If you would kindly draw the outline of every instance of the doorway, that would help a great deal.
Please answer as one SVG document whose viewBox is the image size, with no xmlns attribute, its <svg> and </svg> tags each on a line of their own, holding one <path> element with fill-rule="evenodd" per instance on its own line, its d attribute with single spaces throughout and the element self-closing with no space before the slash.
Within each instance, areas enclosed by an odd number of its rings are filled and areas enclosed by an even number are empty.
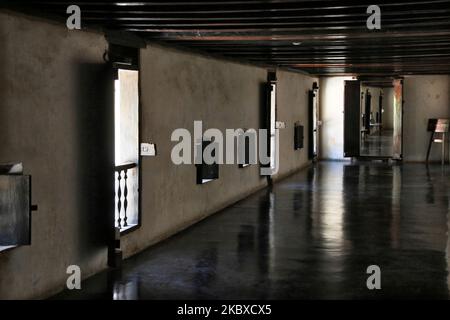
<svg viewBox="0 0 450 320">
<path fill-rule="evenodd" d="M 393 158 L 393 121 L 394 115 L 393 100 L 394 94 L 392 85 L 378 85 L 374 83 L 367 82 L 362 84 L 361 89 L 361 122 L 362 126 L 361 131 L 361 136 L 360 155 L 368 157 L 380 157 Z"/>
<path fill-rule="evenodd" d="M 319 87 L 315 81 L 311 90 L 309 90 L 308 115 L 308 159 L 313 160 L 317 159 L 318 155 L 318 143 L 319 139 L 318 134 L 319 134 L 318 129 L 318 118 L 319 120 L 318 112 L 319 109 L 318 106 Z"/>
<path fill-rule="evenodd" d="M 267 164 L 263 165 L 266 172 L 265 174 L 268 180 L 269 185 L 272 184 L 271 175 L 277 171 L 278 162 L 277 155 L 278 147 L 276 142 L 277 134 L 276 130 L 277 122 L 277 80 L 275 71 L 269 71 L 267 77 L 267 83 L 265 84 L 265 88 L 266 98 L 265 109 L 263 113 L 262 128 L 267 130 L 268 134 L 267 137 L 268 149 L 267 147 L 269 160 Z"/>
<path fill-rule="evenodd" d="M 139 120 L 139 70 L 117 68 L 114 86 L 115 143 L 115 188 L 116 192 L 115 199 L 115 227 L 122 233 L 131 230 L 139 225 Z"/>
<path fill-rule="evenodd" d="M 395 79 L 372 79 L 362 81 L 356 80 L 346 81 L 345 90 L 345 96 L 344 119 L 348 120 L 344 122 L 344 150 L 346 144 L 348 149 L 344 151 L 346 157 L 353 157 L 383 159 L 392 159 L 401 160 L 402 156 L 402 134 L 403 102 L 402 81 Z M 355 126 L 355 120 L 360 124 Z"/>
</svg>

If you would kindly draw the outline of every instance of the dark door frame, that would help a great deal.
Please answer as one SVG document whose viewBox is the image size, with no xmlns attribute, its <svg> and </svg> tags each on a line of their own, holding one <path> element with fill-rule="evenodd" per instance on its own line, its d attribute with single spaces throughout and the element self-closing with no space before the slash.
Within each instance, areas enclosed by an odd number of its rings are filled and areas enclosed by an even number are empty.
<svg viewBox="0 0 450 320">
<path fill-rule="evenodd" d="M 138 167 L 138 200 L 137 225 L 120 232 L 120 236 L 130 233 L 140 228 L 142 224 L 142 158 L 140 150 L 140 145 L 142 133 L 142 116 L 141 83 L 140 60 L 140 49 L 133 47 L 125 47 L 114 44 L 109 44 L 109 50 L 105 54 L 106 59 L 112 71 L 113 71 L 112 86 L 114 89 L 114 81 L 118 79 L 118 73 L 119 69 L 130 70 L 134 70 L 138 71 Z M 115 196 L 113 199 L 113 205 L 114 209 L 111 213 L 113 222 L 111 229 L 113 234 L 110 242 L 108 245 L 108 265 L 112 267 L 117 267 L 121 264 L 118 260 L 122 260 L 122 255 L 118 256 L 116 250 L 120 245 L 120 240 L 118 240 L 116 236 L 115 205 Z M 115 131 L 115 121 L 114 110 L 115 96 L 114 98 L 115 91 L 113 90 L 112 104 L 113 116 L 113 127 Z M 115 171 L 114 173 L 114 183 L 115 181 Z"/>
<path fill-rule="evenodd" d="M 393 84 L 397 80 L 400 87 L 399 92 L 396 93 L 400 95 L 398 98 L 399 102 L 398 106 L 400 109 L 399 113 L 400 128 L 397 140 L 399 144 L 398 149 L 400 150 L 396 155 L 395 148 L 396 139 L 393 135 L 393 151 L 391 156 L 376 156 L 366 155 L 368 156 L 361 155 L 361 146 L 359 143 L 359 149 L 358 156 L 351 156 L 356 157 L 368 159 L 391 159 L 401 161 L 403 157 L 403 127 L 404 107 L 403 109 L 404 101 L 403 78 L 398 78 L 393 80 Z M 367 115 L 367 110 L 370 105 L 367 101 L 368 93 L 361 92 L 360 106 L 362 104 L 364 94 L 366 97 L 364 106 L 364 110 L 366 113 L 362 122 L 363 129 L 367 128 L 367 122 L 369 122 L 369 129 L 370 127 L 370 116 Z M 380 94 L 379 99 L 379 124 L 381 125 L 382 118 L 383 95 Z M 395 106 L 395 96 L 394 98 L 392 107 L 393 109 L 388 112 L 394 112 Z M 359 113 L 359 123 L 361 123 L 361 108 Z M 344 135 L 344 156 L 347 157 L 345 154 L 345 132 Z M 345 115 L 344 116 L 344 133 L 346 129 Z M 395 88 L 394 84 L 394 96 L 396 95 Z M 395 113 L 393 122 L 395 120 Z M 360 133 L 359 138 L 362 137 Z"/>
<path fill-rule="evenodd" d="M 271 158 L 272 158 L 271 149 L 271 129 L 272 119 L 274 122 L 276 127 L 277 115 L 277 96 L 276 92 L 277 88 L 277 78 L 276 71 L 268 71 L 267 77 L 266 88 L 266 101 L 263 128 L 268 131 L 267 140 L 267 144 L 268 148 L 267 149 Z M 273 88 L 275 90 L 275 94 L 274 115 L 275 119 L 271 118 L 272 108 L 271 110 L 272 105 L 271 100 Z M 267 179 L 268 185 L 271 186 L 273 182 L 272 177 L 268 174 Z M 269 163 L 268 167 L 272 167 L 272 163 Z"/>
<path fill-rule="evenodd" d="M 404 129 L 403 122 L 404 116 L 404 90 L 403 79 L 394 79 L 394 94 L 393 109 L 397 108 L 401 110 L 396 110 L 399 114 L 398 115 L 398 121 L 400 121 L 400 129 L 396 135 L 396 131 L 395 124 L 396 119 L 395 109 L 394 111 L 394 117 L 393 122 L 394 126 L 393 147 L 393 152 L 392 159 L 399 160 L 403 160 L 403 135 Z M 398 99 L 398 106 L 396 106 L 395 100 Z M 400 96 L 396 98 L 396 95 Z M 400 144 L 399 146 L 396 144 Z"/>
<path fill-rule="evenodd" d="M 360 126 L 361 102 L 360 98 L 361 86 L 361 82 L 358 80 L 346 80 L 344 83 L 344 157 L 360 157 L 360 144 L 361 130 Z"/>
<path fill-rule="evenodd" d="M 141 210 L 142 206 L 142 199 L 141 195 L 142 183 L 142 157 L 140 151 L 140 145 L 142 128 L 141 127 L 142 120 L 141 93 L 141 74 L 139 69 L 139 65 L 129 65 L 113 64 L 114 74 L 115 78 L 114 81 L 118 79 L 118 69 L 133 70 L 138 71 L 138 166 L 137 164 L 138 172 L 138 207 L 137 220 L 138 220 L 136 225 L 121 232 L 121 236 L 127 234 L 135 230 L 140 228 L 142 223 L 142 214 Z"/>
<path fill-rule="evenodd" d="M 317 99 L 319 87 L 318 88 L 316 81 L 308 92 L 308 160 L 312 160 L 316 159 L 317 155 L 318 145 L 318 137 L 317 116 L 318 107 L 314 102 L 314 98 Z M 316 123 L 314 123 L 314 114 L 316 114 Z M 314 140 L 314 136 L 316 137 Z"/>
</svg>

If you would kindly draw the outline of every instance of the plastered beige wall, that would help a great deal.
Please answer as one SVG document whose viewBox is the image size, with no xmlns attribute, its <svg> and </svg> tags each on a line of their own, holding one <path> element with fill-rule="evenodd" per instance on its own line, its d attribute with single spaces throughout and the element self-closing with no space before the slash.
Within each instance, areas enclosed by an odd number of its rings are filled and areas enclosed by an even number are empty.
<svg viewBox="0 0 450 320">
<path fill-rule="evenodd" d="M 1 61 L 0 80 L 0 162 L 23 162 L 24 173 L 32 175 L 32 203 L 38 205 L 38 211 L 32 213 L 32 245 L 20 247 L 6 252 L 0 252 L 0 299 L 27 298 L 40 298 L 63 288 L 67 277 L 66 271 L 67 265 L 76 264 L 81 266 L 84 278 L 106 267 L 106 247 L 97 243 L 91 228 L 94 221 L 84 215 L 83 186 L 90 172 L 85 170 L 79 156 L 88 150 L 82 145 L 91 143 L 83 131 L 82 117 L 95 98 L 88 94 L 96 91 L 95 79 L 90 77 L 89 70 L 95 70 L 92 66 L 103 63 L 102 56 L 107 44 L 101 34 L 81 32 L 69 32 L 65 27 L 22 16 L 0 12 L 0 57 Z"/>
<path fill-rule="evenodd" d="M 25 173 L 33 176 L 33 203 L 40 207 L 33 215 L 32 230 L 32 245 L 0 253 L 0 298 L 4 299 L 45 297 L 64 288 L 67 277 L 66 268 L 73 263 L 79 265 L 85 278 L 106 268 L 107 260 L 106 244 L 98 236 L 99 217 L 92 216 L 86 211 L 102 205 L 101 199 L 87 191 L 95 190 L 97 169 L 89 165 L 89 160 L 96 161 L 96 151 L 93 142 L 99 147 L 103 145 L 95 133 L 96 119 L 91 117 L 91 108 L 96 107 L 101 84 L 96 77 L 98 68 L 105 65 L 102 58 L 107 45 L 102 34 L 80 31 L 68 31 L 65 26 L 6 12 L 0 12 L 0 35 L 2 68 L 0 74 L 0 162 L 24 162 Z M 196 170 L 194 165 L 176 166 L 171 162 L 170 153 L 175 143 L 170 141 L 171 132 L 178 127 L 193 130 L 193 120 L 202 120 L 205 128 L 259 128 L 264 95 L 262 89 L 267 77 L 267 69 L 221 60 L 152 45 L 141 51 L 141 140 L 156 144 L 158 156 L 142 158 L 142 227 L 122 238 L 125 257 L 135 253 L 265 186 L 267 180 L 259 176 L 259 167 L 255 165 L 241 169 L 237 165 L 220 165 L 220 179 L 204 185 L 196 185 Z M 298 151 L 293 150 L 293 123 L 298 120 L 306 125 L 307 89 L 312 86 L 313 79 L 304 75 L 279 71 L 278 118 L 288 124 L 281 132 L 281 154 L 280 177 L 306 165 L 306 138 L 304 150 Z"/>
<path fill-rule="evenodd" d="M 427 76 L 409 76 L 405 77 L 403 86 L 404 102 L 403 154 L 406 161 L 425 161 L 428 143 L 430 135 L 427 131 L 428 118 L 450 118 L 450 76 L 446 75 L 429 75 Z M 433 145 L 430 160 L 440 160 L 441 152 L 441 145 Z"/>
</svg>

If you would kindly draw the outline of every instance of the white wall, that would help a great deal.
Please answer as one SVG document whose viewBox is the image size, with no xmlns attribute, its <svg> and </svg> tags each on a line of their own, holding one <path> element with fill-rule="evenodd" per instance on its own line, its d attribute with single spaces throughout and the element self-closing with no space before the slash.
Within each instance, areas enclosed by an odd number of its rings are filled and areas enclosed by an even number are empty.
<svg viewBox="0 0 450 320">
<path fill-rule="evenodd" d="M 324 77 L 320 79 L 320 120 L 322 121 L 322 125 L 320 128 L 320 158 L 330 160 L 341 160 L 345 159 L 343 156 L 344 139 L 343 141 L 344 126 L 344 119 L 343 115 L 344 107 L 344 80 L 352 80 L 352 77 Z"/>
<path fill-rule="evenodd" d="M 427 131 L 428 118 L 450 118 L 450 76 L 444 75 L 431 75 L 429 76 L 409 76 L 404 78 L 404 120 L 403 143 L 403 150 L 404 160 L 409 161 L 425 161 L 427 148 L 429 139 L 429 134 Z M 431 160 L 440 160 L 440 145 L 432 147 Z"/>
</svg>

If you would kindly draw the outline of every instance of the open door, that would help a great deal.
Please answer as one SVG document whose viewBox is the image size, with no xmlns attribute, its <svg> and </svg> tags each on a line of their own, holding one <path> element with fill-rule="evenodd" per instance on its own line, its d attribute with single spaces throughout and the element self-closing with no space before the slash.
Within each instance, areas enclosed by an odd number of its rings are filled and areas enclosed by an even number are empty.
<svg viewBox="0 0 450 320">
<path fill-rule="evenodd" d="M 265 165 L 262 165 L 262 167 L 270 168 L 270 172 L 274 172 L 274 170 L 277 164 L 276 159 L 276 117 L 277 112 L 276 109 L 276 89 L 277 87 L 276 72 L 270 71 L 268 73 L 268 80 L 265 86 L 265 98 L 266 102 L 262 114 L 263 119 L 261 128 L 268 131 L 267 139 L 268 145 L 268 155 L 270 158 L 269 164 Z M 267 175 L 268 182 L 271 183 L 271 179 L 270 175 Z"/>
<path fill-rule="evenodd" d="M 378 117 L 376 122 L 380 124 L 381 125 L 380 130 L 382 127 L 383 120 L 382 122 L 383 116 L 383 97 L 382 93 L 380 93 L 378 101 Z"/>
<path fill-rule="evenodd" d="M 367 89 L 365 94 L 366 96 L 365 100 L 364 117 L 364 124 L 366 132 L 368 132 L 370 135 L 371 129 L 371 125 L 370 127 L 371 121 L 371 99 L 372 97 L 369 90 Z"/>
<path fill-rule="evenodd" d="M 115 227 L 122 232 L 130 231 L 139 225 L 139 140 L 139 71 L 134 69 L 125 69 L 119 68 L 117 71 L 117 77 L 115 81 L 115 185 L 116 194 L 115 205 Z"/>
<path fill-rule="evenodd" d="M 312 90 L 309 90 L 308 99 L 309 100 L 308 105 L 308 159 L 313 160 L 318 156 L 318 128 L 317 124 L 318 120 L 318 88 L 315 82 Z"/>
<path fill-rule="evenodd" d="M 114 165 L 113 181 L 114 199 L 112 211 L 114 219 L 110 226 L 114 234 L 114 241 L 110 248 L 110 252 L 108 264 L 113 267 L 119 266 L 122 259 L 122 252 L 120 244 L 121 236 L 140 227 L 140 185 L 141 181 L 140 152 L 140 133 L 139 70 L 139 47 L 131 47 L 110 43 L 108 51 L 108 59 L 114 76 L 113 83 L 114 90 L 112 108 L 113 121 Z"/>
<path fill-rule="evenodd" d="M 360 152 L 360 137 L 361 133 L 360 124 L 360 81 L 356 80 L 349 80 L 345 81 L 344 96 L 344 157 L 358 157 Z"/>
<path fill-rule="evenodd" d="M 402 126 L 403 114 L 403 80 L 393 80 L 394 88 L 394 107 L 393 105 L 394 110 L 393 129 L 393 159 L 400 160 L 402 159 L 402 134 L 403 130 Z"/>
</svg>

